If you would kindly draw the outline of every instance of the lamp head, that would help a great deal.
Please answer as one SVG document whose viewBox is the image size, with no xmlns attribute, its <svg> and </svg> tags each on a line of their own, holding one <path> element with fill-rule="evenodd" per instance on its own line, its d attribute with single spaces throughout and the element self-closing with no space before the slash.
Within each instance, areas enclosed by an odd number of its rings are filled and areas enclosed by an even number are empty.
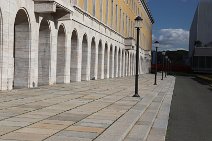
<svg viewBox="0 0 212 141">
<path fill-rule="evenodd" d="M 159 47 L 159 41 L 155 41 L 154 44 L 155 47 Z"/>
<path fill-rule="evenodd" d="M 162 55 L 165 56 L 166 52 L 164 51 L 163 50 Z"/>
<path fill-rule="evenodd" d="M 141 16 L 137 16 L 135 19 L 135 28 L 141 28 L 141 26 L 143 19 L 142 20 Z"/>
</svg>

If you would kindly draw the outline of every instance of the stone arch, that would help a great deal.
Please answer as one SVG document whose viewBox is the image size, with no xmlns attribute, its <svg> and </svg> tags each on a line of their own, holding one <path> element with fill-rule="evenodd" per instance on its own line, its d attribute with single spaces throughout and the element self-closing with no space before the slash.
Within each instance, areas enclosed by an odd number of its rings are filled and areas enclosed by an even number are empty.
<svg viewBox="0 0 212 141">
<path fill-rule="evenodd" d="M 95 80 L 97 76 L 96 73 L 97 68 L 96 70 L 97 57 L 96 54 L 97 56 L 97 51 L 96 47 L 95 38 L 92 38 L 91 45 L 91 54 L 90 69 L 90 78 L 91 80 Z"/>
<path fill-rule="evenodd" d="M 38 85 L 45 85 L 49 84 L 50 72 L 50 54 L 51 42 L 50 38 L 51 34 L 49 23 L 46 19 L 43 19 L 40 24 L 39 34 L 39 38 L 38 55 Z"/>
<path fill-rule="evenodd" d="M 78 77 L 77 79 L 78 75 L 78 63 L 79 55 L 78 57 L 79 53 L 78 39 L 78 35 L 77 30 L 73 30 L 72 32 L 71 41 L 71 59 L 70 63 L 71 61 L 70 68 L 70 81 L 77 81 Z"/>
<path fill-rule="evenodd" d="M 109 64 L 109 60 L 108 62 L 109 56 L 108 45 L 109 44 L 105 43 L 104 57 L 104 78 L 108 78 L 109 70 L 108 68 Z"/>
<path fill-rule="evenodd" d="M 29 74 L 30 56 L 30 48 L 31 50 L 30 43 L 30 21 L 28 17 L 27 11 L 25 9 L 21 9 L 17 12 L 14 25 L 14 49 L 13 53 L 14 61 L 14 74 L 13 87 L 16 88 L 21 88 L 28 87 L 29 83 Z"/>
<path fill-rule="evenodd" d="M 114 62 L 113 51 L 113 47 L 111 44 L 110 48 L 110 52 L 109 55 L 110 53 L 109 64 L 109 77 L 112 78 L 113 76 L 113 72 L 114 68 L 113 70 L 114 66 Z"/>
<path fill-rule="evenodd" d="M 66 50 L 66 38 L 65 29 L 63 25 L 60 25 L 58 32 L 57 45 L 57 64 L 56 68 L 57 66 L 56 73 L 56 82 L 59 83 L 64 83 L 65 77 L 65 65 L 66 59 L 64 58 L 66 58 L 65 54 Z"/>
<path fill-rule="evenodd" d="M 88 80 L 88 62 L 89 64 L 88 59 L 88 42 L 87 35 L 85 34 L 83 35 L 82 46 L 82 61 L 81 66 L 82 64 L 81 71 L 81 80 Z"/>
<path fill-rule="evenodd" d="M 117 46 L 115 46 L 114 57 L 114 77 L 117 77 L 118 73 L 118 51 Z"/>
<path fill-rule="evenodd" d="M 102 79 L 104 70 L 103 69 L 103 63 L 104 65 L 103 56 L 103 49 L 102 42 L 100 39 L 98 47 L 98 79 Z"/>
<path fill-rule="evenodd" d="M 118 77 L 122 76 L 121 75 L 121 49 L 119 47 L 118 52 Z"/>
</svg>

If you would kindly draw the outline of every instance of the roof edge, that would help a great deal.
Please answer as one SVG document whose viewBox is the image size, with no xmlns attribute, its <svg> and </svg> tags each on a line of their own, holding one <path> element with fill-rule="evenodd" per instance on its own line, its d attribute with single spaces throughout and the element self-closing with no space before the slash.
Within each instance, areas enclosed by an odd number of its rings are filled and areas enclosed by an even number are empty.
<svg viewBox="0 0 212 141">
<path fill-rule="evenodd" d="M 144 0 L 140 0 L 143 6 L 144 6 L 145 12 L 146 10 L 148 17 L 149 15 L 150 20 L 152 23 L 153 25 L 155 22 L 152 15 L 150 10 L 147 5 L 145 1 L 144 3 Z"/>
</svg>

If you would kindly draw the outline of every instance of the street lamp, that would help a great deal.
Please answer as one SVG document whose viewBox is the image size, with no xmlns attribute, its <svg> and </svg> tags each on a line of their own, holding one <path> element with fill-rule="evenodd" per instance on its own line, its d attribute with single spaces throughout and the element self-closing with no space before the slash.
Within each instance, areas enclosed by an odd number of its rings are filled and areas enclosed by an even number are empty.
<svg viewBox="0 0 212 141">
<path fill-rule="evenodd" d="M 159 42 L 157 41 L 156 40 L 154 44 L 156 49 L 155 60 L 155 65 L 156 63 L 155 68 L 155 80 L 154 85 L 157 85 L 157 51 L 159 46 Z"/>
<path fill-rule="evenodd" d="M 162 53 L 162 79 L 160 80 L 163 80 L 163 76 L 164 68 L 164 61 L 166 52 L 164 50 Z"/>
<path fill-rule="evenodd" d="M 135 95 L 134 93 L 133 97 L 140 97 L 138 93 L 138 75 L 139 77 L 138 72 L 139 58 L 139 34 L 141 26 L 143 19 L 139 16 L 138 15 L 135 19 L 135 27 L 137 30 L 137 37 L 136 52 L 136 68 L 135 83 Z"/>
<path fill-rule="evenodd" d="M 170 59 L 168 57 L 167 64 L 167 75 L 171 74 L 170 73 Z"/>
<path fill-rule="evenodd" d="M 168 56 L 165 56 L 165 77 L 167 77 L 167 66 L 168 60 Z"/>
<path fill-rule="evenodd" d="M 170 68 L 169 72 L 170 70 L 170 75 L 172 75 L 172 62 L 170 58 Z"/>
</svg>

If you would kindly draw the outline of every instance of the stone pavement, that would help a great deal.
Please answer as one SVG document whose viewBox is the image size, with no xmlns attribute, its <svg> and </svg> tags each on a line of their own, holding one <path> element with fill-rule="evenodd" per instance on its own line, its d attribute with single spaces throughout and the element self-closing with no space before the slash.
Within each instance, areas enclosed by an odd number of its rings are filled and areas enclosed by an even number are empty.
<svg viewBox="0 0 212 141">
<path fill-rule="evenodd" d="M 133 98 L 132 96 L 134 92 L 134 77 L 117 78 L 113 79 L 89 81 L 67 84 L 62 84 L 51 86 L 45 86 L 34 89 L 23 89 L 0 93 L 0 141 L 39 141 L 43 140 L 48 141 L 116 141 L 123 140 L 128 141 L 135 140 L 160 141 L 164 139 L 165 140 L 166 131 L 171 100 L 174 86 L 175 78 L 170 76 L 163 81 L 159 80 L 157 86 L 153 85 L 154 76 L 149 74 L 140 76 L 139 81 L 139 93 L 142 98 Z M 156 136 L 158 139 L 154 140 Z"/>
</svg>

